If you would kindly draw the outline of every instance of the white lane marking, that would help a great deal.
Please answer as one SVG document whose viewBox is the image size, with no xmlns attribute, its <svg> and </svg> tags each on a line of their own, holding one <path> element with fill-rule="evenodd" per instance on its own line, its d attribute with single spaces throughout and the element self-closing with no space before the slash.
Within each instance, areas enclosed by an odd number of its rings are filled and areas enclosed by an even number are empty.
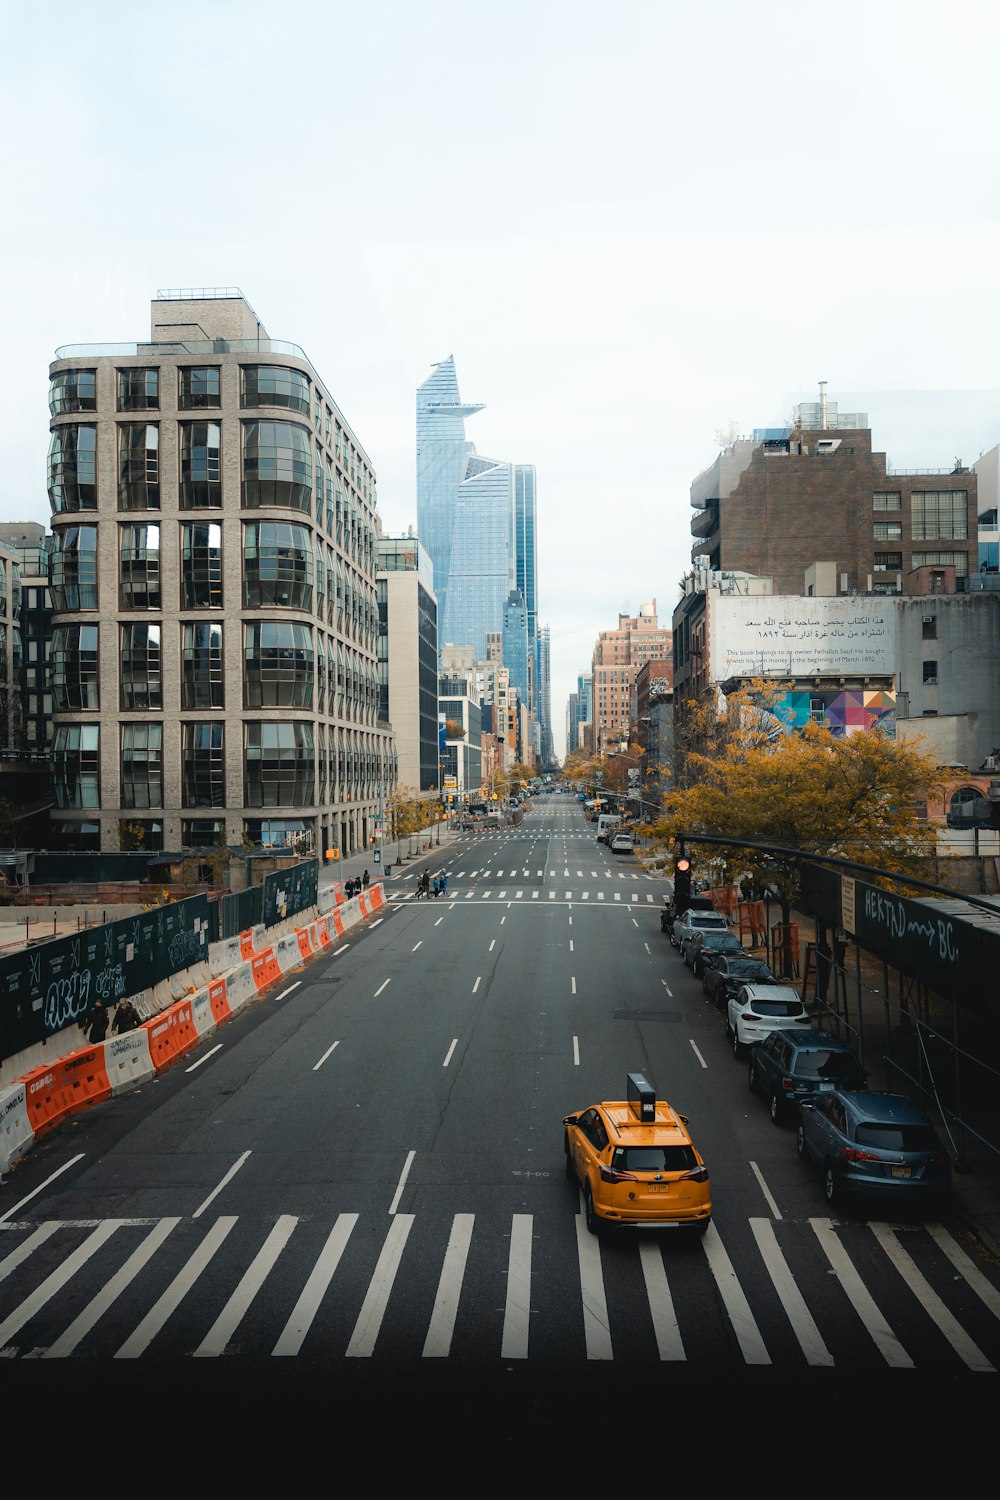
<svg viewBox="0 0 1000 1500">
<path fill-rule="evenodd" d="M 499 891 L 498 899 L 503 900 L 506 895 L 506 888 Z"/>
<path fill-rule="evenodd" d="M 481 980 L 481 976 L 477 976 L 476 980 L 472 988 L 472 993 L 475 994 L 478 990 Z"/>
<path fill-rule="evenodd" d="M 456 1037 L 452 1042 L 444 1059 L 442 1064 L 443 1068 L 448 1066 L 457 1046 L 458 1039 Z"/>
<path fill-rule="evenodd" d="M 556 894 L 555 890 L 549 890 L 549 899 L 552 900 L 556 899 Z"/>
<path fill-rule="evenodd" d="M 573 919 L 572 914 L 570 914 L 568 920 L 569 925 L 573 925 Z"/>
<path fill-rule="evenodd" d="M 574 940 L 569 938 L 569 951 L 572 952 L 574 951 Z"/>
<path fill-rule="evenodd" d="M 621 901 L 621 893 L 616 891 L 614 894 L 614 899 L 617 903 Z"/>
<path fill-rule="evenodd" d="M 581 899 L 585 901 L 589 900 L 589 895 L 590 895 L 589 891 L 583 891 Z"/>
<path fill-rule="evenodd" d="M 63 1221 L 46 1221 L 21 1243 L 15 1250 L 0 1263 L 0 1281 L 5 1279 L 59 1228 L 63 1226 Z"/>
<path fill-rule="evenodd" d="M 646 899 L 647 903 L 653 903 L 654 898 L 652 894 L 647 894 Z"/>
<path fill-rule="evenodd" d="M 54 1270 L 8 1317 L 0 1326 L 0 1352 L 4 1349 L 21 1328 L 62 1289 L 76 1273 L 101 1247 L 117 1229 L 122 1221 L 111 1219 L 102 1222 L 73 1253 Z M 32 1236 L 32 1243 L 37 1238 Z"/>
<path fill-rule="evenodd" d="M 539 899 L 539 894 L 540 894 L 538 890 L 534 890 L 532 893 L 532 899 L 535 900 Z"/>
<path fill-rule="evenodd" d="M 515 894 L 515 899 L 521 899 L 523 896 L 523 889 L 518 889 Z"/>
<path fill-rule="evenodd" d="M 633 923 L 637 928 L 639 924 L 634 918 L 633 918 L 632 917 Z"/>
<path fill-rule="evenodd" d="M 85 1336 L 127 1288 L 164 1242 L 168 1235 L 182 1220 L 178 1217 L 160 1220 L 138 1247 L 71 1324 L 43 1354 L 43 1358 L 57 1358 L 69 1356 Z"/>
<path fill-rule="evenodd" d="M 391 979 L 387 978 L 375 993 L 373 998 L 377 998 L 391 982 Z"/>
<path fill-rule="evenodd" d="M 371 924 L 369 930 L 373 930 L 376 926 L 380 925 L 384 918 L 379 918 Z"/>
<path fill-rule="evenodd" d="M 496 939 L 490 941 L 488 952 L 492 952 L 495 946 Z"/>
<path fill-rule="evenodd" d="M 598 894 L 598 900 L 601 901 L 605 900 L 605 893 L 601 890 Z"/>
<path fill-rule="evenodd" d="M 672 992 L 667 984 L 665 980 L 661 980 L 661 984 L 662 984 L 668 997 L 673 998 Z"/>
<path fill-rule="evenodd" d="M 640 1258 L 659 1356 L 661 1360 L 684 1360 L 686 1357 L 663 1262 L 660 1245 L 642 1241 L 640 1245 Z"/>
<path fill-rule="evenodd" d="M 226 1173 L 218 1184 L 209 1195 L 194 1212 L 192 1218 L 198 1218 L 204 1212 L 218 1195 L 228 1184 L 242 1167 L 251 1154 L 250 1150 L 246 1150 Z"/>
<path fill-rule="evenodd" d="M 580 1062 L 580 1057 L 579 1040 L 577 1035 L 574 1035 L 572 1039 L 573 1061 L 574 1066 L 579 1066 Z"/>
<path fill-rule="evenodd" d="M 394 1215 L 407 1180 L 415 1155 L 415 1150 L 409 1150 L 398 1181 L 396 1190 L 391 1201 L 388 1211 L 390 1215 Z"/>
<path fill-rule="evenodd" d="M 946 1229 L 941 1224 L 928 1224 L 926 1228 L 939 1247 L 961 1273 L 977 1296 L 982 1300 L 995 1317 L 1000 1318 L 1000 1293 L 979 1270 L 969 1256 L 961 1248 Z"/>
<path fill-rule="evenodd" d="M 709 1266 L 724 1303 L 745 1362 L 752 1365 L 771 1364 L 771 1360 L 746 1298 L 738 1281 L 732 1264 L 714 1224 L 709 1224 L 703 1243 Z"/>
<path fill-rule="evenodd" d="M 644 946 L 647 952 L 651 954 L 651 950 L 649 944 L 644 942 Z"/>
<path fill-rule="evenodd" d="M 345 1352 L 346 1357 L 370 1357 L 373 1353 L 408 1235 L 414 1221 L 414 1215 L 399 1215 L 393 1218 L 353 1332 Z"/>
<path fill-rule="evenodd" d="M 341 953 L 347 950 L 350 945 L 349 943 L 344 943 L 338 948 L 334 950 L 332 956 L 337 956 Z"/>
<path fill-rule="evenodd" d="M 530 1311 L 532 1236 L 532 1216 L 527 1214 L 513 1214 L 512 1219 L 508 1264 L 507 1287 L 501 1350 L 501 1358 L 522 1359 L 527 1358 Z"/>
<path fill-rule="evenodd" d="M 215 1053 L 222 1049 L 222 1043 L 218 1043 L 213 1047 L 203 1056 L 183 1071 L 188 1074 L 193 1072 L 205 1062 L 209 1060 Z"/>
<path fill-rule="evenodd" d="M 612 1360 L 613 1356 L 607 1305 L 598 1238 L 587 1230 L 582 1208 L 582 1193 L 580 1210 L 575 1220 L 584 1322 L 586 1353 L 589 1360 Z"/>
<path fill-rule="evenodd" d="M 356 1212 L 339 1215 L 312 1270 L 300 1296 L 272 1352 L 272 1357 L 293 1356 L 297 1355 L 336 1270 L 351 1233 L 359 1217 Z"/>
<path fill-rule="evenodd" d="M 956 1352 L 970 1370 L 982 1372 L 994 1372 L 994 1367 L 965 1331 L 920 1271 L 889 1225 L 870 1222 L 869 1227 L 883 1250 L 910 1290 Z"/>
<path fill-rule="evenodd" d="M 422 944 L 422 940 L 419 940 L 414 946 L 411 952 L 416 952 Z"/>
<path fill-rule="evenodd" d="M 895 1368 L 913 1368 L 914 1363 L 882 1314 L 838 1239 L 831 1219 L 810 1218 L 809 1222 L 831 1267 L 864 1326 L 888 1365 Z"/>
<path fill-rule="evenodd" d="M 423 1357 L 445 1357 L 449 1355 L 474 1222 L 474 1214 L 458 1213 L 454 1218 L 442 1268 L 433 1310 L 422 1353 Z"/>
<path fill-rule="evenodd" d="M 506 919 L 506 916 L 505 915 L 501 917 L 500 922 L 502 926 Z"/>
<path fill-rule="evenodd" d="M 694 1040 L 690 1039 L 690 1044 L 702 1068 L 707 1070 L 707 1063 Z"/>
<path fill-rule="evenodd" d="M 811 1366 L 832 1367 L 835 1363 L 806 1304 L 776 1240 L 773 1223 L 764 1218 L 750 1218 L 750 1225 L 766 1268 L 807 1362 Z"/>
<path fill-rule="evenodd" d="M 218 1218 L 200 1245 L 135 1330 L 114 1355 L 115 1359 L 137 1358 L 142 1355 L 194 1284 L 206 1269 L 237 1222 L 236 1216 Z"/>
<path fill-rule="evenodd" d="M 637 902 L 639 898 L 637 893 L 633 893 L 631 898 L 633 902 Z"/>
<path fill-rule="evenodd" d="M 302 981 L 295 981 L 295 982 L 282 991 L 276 998 L 276 1000 L 280 1000 L 284 998 L 300 985 Z"/>
<path fill-rule="evenodd" d="M 297 1216 L 281 1215 L 277 1221 L 201 1344 L 193 1352 L 195 1357 L 217 1357 L 223 1354 L 269 1274 L 277 1262 L 298 1222 Z"/>
<path fill-rule="evenodd" d="M 575 995 L 576 993 L 576 981 L 575 976 L 571 976 L 571 993 Z"/>
<path fill-rule="evenodd" d="M 751 1160 L 749 1163 L 750 1167 L 757 1179 L 762 1192 L 771 1210 L 773 1217 L 777 1220 L 782 1220 L 782 1215 L 776 1203 L 767 1186 L 765 1179 L 756 1162 Z"/>
<path fill-rule="evenodd" d="M 318 1071 L 339 1045 L 339 1039 L 331 1044 L 331 1045 L 314 1066 L 312 1071 Z"/>
<path fill-rule="evenodd" d="M 42 1192 L 64 1172 L 84 1158 L 85 1153 L 78 1153 L 70 1158 L 65 1164 L 57 1169 L 38 1186 L 9 1209 L 0 1219 L 0 1226 L 13 1216 L 25 1205 Z"/>
</svg>

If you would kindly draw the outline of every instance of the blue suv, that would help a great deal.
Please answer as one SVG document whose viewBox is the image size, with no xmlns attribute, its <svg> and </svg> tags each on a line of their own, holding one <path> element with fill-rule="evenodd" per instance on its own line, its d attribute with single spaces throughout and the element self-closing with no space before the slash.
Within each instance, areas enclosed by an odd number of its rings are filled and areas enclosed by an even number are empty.
<svg viewBox="0 0 1000 1500">
<path fill-rule="evenodd" d="M 831 1032 L 820 1030 L 789 1030 L 775 1030 L 751 1050 L 748 1079 L 750 1090 L 761 1092 L 769 1104 L 771 1120 L 780 1125 L 804 1100 L 837 1089 L 864 1090 L 868 1078 L 851 1047 Z"/>
</svg>

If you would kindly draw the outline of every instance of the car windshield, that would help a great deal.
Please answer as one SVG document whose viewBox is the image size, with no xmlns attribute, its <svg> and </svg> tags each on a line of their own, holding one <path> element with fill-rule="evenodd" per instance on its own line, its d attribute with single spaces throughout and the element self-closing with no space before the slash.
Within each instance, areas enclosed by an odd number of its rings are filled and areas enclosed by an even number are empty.
<svg viewBox="0 0 1000 1500">
<path fill-rule="evenodd" d="M 693 1149 L 690 1145 L 665 1145 L 667 1146 L 617 1147 L 613 1153 L 612 1166 L 618 1170 L 633 1172 L 676 1172 L 694 1169 L 699 1165 Z"/>
<path fill-rule="evenodd" d="M 764 972 L 770 973 L 760 961 L 751 959 L 730 959 L 728 962 L 727 971 L 730 975 L 751 976 L 756 976 Z"/>
<path fill-rule="evenodd" d="M 800 1002 L 791 1000 L 769 1000 L 753 999 L 750 1003 L 752 1010 L 758 1015 L 770 1017 L 786 1017 L 798 1015 L 804 1010 Z"/>
<path fill-rule="evenodd" d="M 900 1125 L 886 1123 L 868 1122 L 857 1126 L 855 1139 L 857 1143 L 889 1151 L 920 1151 L 940 1149 L 940 1143 L 931 1125 L 916 1124 Z"/>
<path fill-rule="evenodd" d="M 821 1077 L 856 1078 L 860 1076 L 856 1063 L 843 1052 L 826 1049 L 815 1049 L 799 1053 L 794 1070 L 804 1077 Z"/>
</svg>

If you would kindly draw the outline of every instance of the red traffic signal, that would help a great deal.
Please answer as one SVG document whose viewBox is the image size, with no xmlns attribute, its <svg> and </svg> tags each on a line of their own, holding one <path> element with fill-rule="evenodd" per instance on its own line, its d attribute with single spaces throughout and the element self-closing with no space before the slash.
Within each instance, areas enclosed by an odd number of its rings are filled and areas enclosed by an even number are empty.
<svg viewBox="0 0 1000 1500">
<path fill-rule="evenodd" d="M 689 859 L 685 857 L 680 857 L 675 859 L 674 866 L 676 872 L 682 873 L 689 873 L 691 868 L 691 864 Z"/>
</svg>

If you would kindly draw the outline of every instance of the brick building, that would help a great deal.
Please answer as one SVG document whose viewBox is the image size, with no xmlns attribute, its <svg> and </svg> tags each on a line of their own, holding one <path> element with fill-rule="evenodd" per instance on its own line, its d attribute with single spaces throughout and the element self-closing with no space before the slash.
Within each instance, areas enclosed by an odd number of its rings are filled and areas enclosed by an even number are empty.
<svg viewBox="0 0 1000 1500">
<path fill-rule="evenodd" d="M 600 755 L 617 748 L 620 742 L 628 739 L 633 706 L 633 689 L 638 669 L 652 659 L 669 659 L 671 654 L 671 630 L 659 627 L 655 600 L 643 604 L 637 617 L 620 614 L 617 629 L 600 632 L 592 660 L 592 700 L 593 750 Z"/>
</svg>

